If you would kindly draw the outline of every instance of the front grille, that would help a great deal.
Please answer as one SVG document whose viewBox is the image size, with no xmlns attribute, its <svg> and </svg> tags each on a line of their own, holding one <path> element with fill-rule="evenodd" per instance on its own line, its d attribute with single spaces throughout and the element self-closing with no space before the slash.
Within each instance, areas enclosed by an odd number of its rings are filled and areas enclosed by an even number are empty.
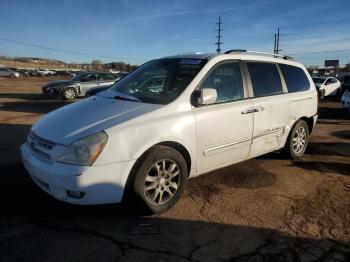
<svg viewBox="0 0 350 262">
<path fill-rule="evenodd" d="M 42 138 L 38 136 L 32 132 L 30 132 L 28 136 L 27 142 L 31 150 L 36 157 L 44 161 L 51 163 L 52 158 L 51 160 L 50 152 L 54 147 L 56 144 L 52 142 Z"/>
<path fill-rule="evenodd" d="M 51 150 L 55 145 L 55 143 L 42 138 L 38 136 L 32 132 L 31 131 L 29 135 L 31 139 L 31 140 L 37 144 L 37 145 L 46 149 L 47 150 Z"/>
</svg>

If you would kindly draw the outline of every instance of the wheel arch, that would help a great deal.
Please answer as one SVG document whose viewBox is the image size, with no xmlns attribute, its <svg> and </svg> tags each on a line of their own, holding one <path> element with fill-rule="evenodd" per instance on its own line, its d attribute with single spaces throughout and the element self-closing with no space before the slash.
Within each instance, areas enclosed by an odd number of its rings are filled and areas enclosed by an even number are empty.
<svg viewBox="0 0 350 262">
<path fill-rule="evenodd" d="M 313 117 L 307 117 L 305 116 L 300 118 L 294 123 L 293 128 L 295 124 L 300 120 L 302 120 L 307 123 L 309 131 L 309 134 L 311 134 L 313 130 L 314 126 Z"/>
<path fill-rule="evenodd" d="M 293 123 L 293 124 L 289 130 L 283 147 L 288 143 L 288 140 L 291 133 L 295 125 L 297 124 L 299 120 L 303 120 L 307 124 L 309 131 L 309 136 L 312 132 L 314 127 L 313 117 L 310 117 L 304 116 L 299 118 Z"/>
<path fill-rule="evenodd" d="M 161 142 L 151 147 L 150 149 L 154 147 L 154 146 L 161 145 L 169 147 L 174 149 L 178 151 L 184 158 L 186 162 L 188 170 L 188 175 L 190 174 L 191 166 L 191 157 L 189 152 L 186 147 L 181 144 L 177 142 L 171 141 L 163 141 L 165 142 Z"/>
<path fill-rule="evenodd" d="M 158 146 L 166 146 L 174 149 L 178 151 L 184 158 L 186 162 L 188 170 L 188 176 L 190 175 L 191 165 L 191 157 L 189 152 L 187 148 L 181 144 L 177 142 L 173 141 L 162 141 L 151 146 L 146 150 L 144 150 L 142 154 L 138 157 L 136 161 L 131 168 L 129 173 L 126 179 L 123 196 L 123 200 L 126 200 L 126 197 L 130 194 L 131 184 L 131 183 L 134 178 L 135 173 L 136 175 L 136 171 L 142 162 L 144 156 L 151 150 L 155 147 Z"/>
</svg>

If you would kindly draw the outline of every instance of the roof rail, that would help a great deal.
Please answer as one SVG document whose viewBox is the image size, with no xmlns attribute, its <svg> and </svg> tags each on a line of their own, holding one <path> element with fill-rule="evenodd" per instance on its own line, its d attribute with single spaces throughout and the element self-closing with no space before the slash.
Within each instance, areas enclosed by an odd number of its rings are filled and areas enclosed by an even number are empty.
<svg viewBox="0 0 350 262">
<path fill-rule="evenodd" d="M 185 53 L 180 53 L 177 55 L 192 55 L 190 54 L 195 55 L 205 54 L 201 52 L 183 52 Z"/>
<path fill-rule="evenodd" d="M 276 54 L 268 53 L 264 52 L 252 51 L 241 49 L 232 49 L 234 50 L 229 50 L 224 53 L 224 54 L 239 53 L 243 52 L 241 53 L 255 54 L 260 55 L 271 56 L 277 58 L 281 58 L 287 60 L 294 60 L 293 58 L 289 56 Z"/>
</svg>

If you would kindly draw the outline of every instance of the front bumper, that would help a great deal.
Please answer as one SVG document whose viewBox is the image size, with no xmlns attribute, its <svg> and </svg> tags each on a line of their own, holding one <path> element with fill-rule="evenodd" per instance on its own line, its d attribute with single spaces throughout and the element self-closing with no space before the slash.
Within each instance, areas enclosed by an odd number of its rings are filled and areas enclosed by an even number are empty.
<svg viewBox="0 0 350 262">
<path fill-rule="evenodd" d="M 74 204 L 85 205 L 104 204 L 121 202 L 123 195 L 124 189 L 129 172 L 135 161 L 131 161 L 95 166 L 81 166 L 58 163 L 47 163 L 35 157 L 32 153 L 29 145 L 26 143 L 20 147 L 23 164 L 34 182 L 43 190 L 57 199 L 66 202 Z M 79 192 L 83 192 L 83 197 L 79 198 L 71 197 L 67 191 Z"/>
</svg>

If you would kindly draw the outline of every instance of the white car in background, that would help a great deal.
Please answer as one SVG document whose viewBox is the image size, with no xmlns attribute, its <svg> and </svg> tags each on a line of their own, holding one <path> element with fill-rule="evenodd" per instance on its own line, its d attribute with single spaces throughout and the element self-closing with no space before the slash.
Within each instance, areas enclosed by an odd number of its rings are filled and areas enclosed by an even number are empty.
<svg viewBox="0 0 350 262">
<path fill-rule="evenodd" d="M 303 65 L 283 56 L 238 50 L 232 50 L 222 54 L 185 54 L 153 60 L 144 64 L 107 89 L 93 96 L 60 108 L 44 116 L 31 128 L 26 141 L 21 147 L 22 160 L 30 176 L 37 185 L 49 194 L 60 200 L 76 204 L 103 204 L 129 201 L 131 207 L 154 213 L 164 212 L 176 203 L 184 189 L 187 179 L 280 149 L 289 157 L 296 158 L 303 155 L 317 119 L 317 92 L 310 76 Z"/>
<path fill-rule="evenodd" d="M 37 76 L 53 76 L 55 73 L 55 71 L 53 71 L 46 69 L 39 69 L 37 72 Z"/>
<path fill-rule="evenodd" d="M 1 67 L 0 68 L 0 76 L 2 76 L 14 78 L 18 78 L 20 75 L 19 73 L 7 68 Z"/>
<path fill-rule="evenodd" d="M 334 77 L 312 77 L 313 80 L 319 93 L 319 95 L 321 99 L 327 96 L 337 95 L 340 91 L 341 83 L 339 80 Z"/>
</svg>

